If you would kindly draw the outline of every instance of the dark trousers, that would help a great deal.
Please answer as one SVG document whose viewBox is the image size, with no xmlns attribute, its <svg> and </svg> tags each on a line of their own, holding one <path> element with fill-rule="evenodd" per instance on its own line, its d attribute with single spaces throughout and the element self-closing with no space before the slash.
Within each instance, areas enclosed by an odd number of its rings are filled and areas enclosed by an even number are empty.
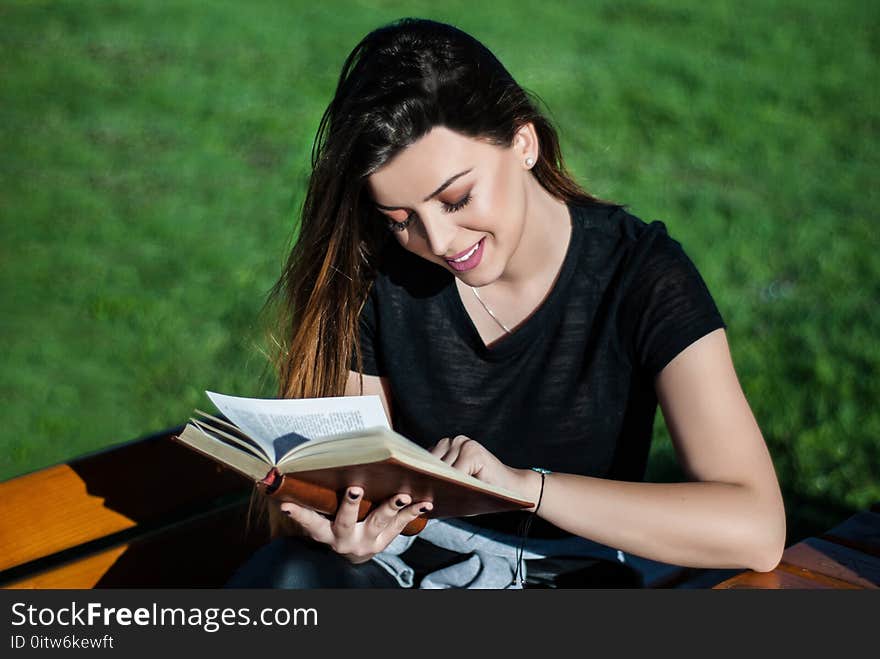
<svg viewBox="0 0 880 659">
<path fill-rule="evenodd" d="M 286 537 L 277 539 L 262 547 L 240 567 L 226 584 L 228 588 L 318 589 L 323 588 L 398 588 L 399 584 L 386 570 L 373 561 L 355 565 L 326 546 L 301 537 Z M 528 562 L 526 588 L 600 587 L 607 588 L 635 588 L 640 586 L 640 577 L 627 567 L 608 561 L 586 558 L 547 558 Z M 401 558 L 413 568 L 416 587 L 425 574 L 459 561 L 462 556 L 417 538 Z"/>
</svg>

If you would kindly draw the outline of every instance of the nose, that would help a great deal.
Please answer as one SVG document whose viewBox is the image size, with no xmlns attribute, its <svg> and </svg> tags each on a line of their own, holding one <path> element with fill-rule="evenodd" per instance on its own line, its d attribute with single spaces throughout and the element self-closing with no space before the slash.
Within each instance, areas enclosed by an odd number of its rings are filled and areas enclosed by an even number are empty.
<svg viewBox="0 0 880 659">
<path fill-rule="evenodd" d="M 438 212 L 436 213 L 425 213 L 420 215 L 420 225 L 422 233 L 432 253 L 439 257 L 445 257 L 448 253 L 449 249 L 452 244 L 457 228 L 454 222 L 449 217 L 445 217 Z"/>
</svg>

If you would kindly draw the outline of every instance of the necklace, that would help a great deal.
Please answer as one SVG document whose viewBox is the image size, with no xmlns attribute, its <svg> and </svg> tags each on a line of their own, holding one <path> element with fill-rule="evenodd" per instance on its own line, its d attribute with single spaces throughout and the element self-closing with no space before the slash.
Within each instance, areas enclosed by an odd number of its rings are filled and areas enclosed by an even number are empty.
<svg viewBox="0 0 880 659">
<path fill-rule="evenodd" d="M 478 301 L 485 310 L 500 327 L 509 335 L 512 331 L 503 323 L 499 320 L 495 314 L 489 307 L 482 299 L 477 292 L 475 288 L 468 286 L 472 291 L 474 295 Z"/>
</svg>

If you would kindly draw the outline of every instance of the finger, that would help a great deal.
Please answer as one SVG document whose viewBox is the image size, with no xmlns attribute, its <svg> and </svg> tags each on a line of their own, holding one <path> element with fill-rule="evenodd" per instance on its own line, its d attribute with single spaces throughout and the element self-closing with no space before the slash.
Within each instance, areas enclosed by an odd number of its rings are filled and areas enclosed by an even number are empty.
<svg viewBox="0 0 880 659">
<path fill-rule="evenodd" d="M 412 500 L 411 495 L 402 493 L 387 500 L 379 507 L 372 511 L 366 521 L 370 533 L 373 537 L 377 536 L 393 522 L 403 508 L 411 504 Z"/>
<path fill-rule="evenodd" d="M 333 539 L 330 521 L 326 518 L 313 510 L 288 502 L 285 502 L 280 505 L 280 509 L 293 521 L 301 527 L 304 532 L 314 540 L 328 545 Z"/>
<path fill-rule="evenodd" d="M 467 439 L 459 445 L 458 453 L 455 459 L 451 464 L 453 467 L 471 475 L 479 473 L 484 468 L 486 457 L 486 453 L 478 443 L 473 440 Z"/>
<path fill-rule="evenodd" d="M 331 526 L 334 533 L 337 537 L 351 535 L 353 532 L 358 520 L 358 514 L 363 492 L 362 488 L 354 486 L 348 488 L 339 505 L 336 512 L 335 518 Z"/>
<path fill-rule="evenodd" d="M 401 533 L 406 526 L 415 519 L 424 514 L 430 512 L 433 508 L 433 503 L 425 501 L 421 501 L 412 504 L 400 510 L 392 522 L 388 525 L 379 538 L 381 542 L 388 543 Z"/>
<path fill-rule="evenodd" d="M 446 437 L 440 440 L 435 446 L 430 449 L 430 452 L 437 457 L 442 458 L 444 454 L 448 451 L 451 442 L 450 438 Z"/>
<path fill-rule="evenodd" d="M 449 449 L 447 451 L 441 458 L 446 463 L 454 466 L 454 465 L 460 454 L 462 446 L 472 440 L 464 435 L 457 435 L 450 443 Z"/>
</svg>

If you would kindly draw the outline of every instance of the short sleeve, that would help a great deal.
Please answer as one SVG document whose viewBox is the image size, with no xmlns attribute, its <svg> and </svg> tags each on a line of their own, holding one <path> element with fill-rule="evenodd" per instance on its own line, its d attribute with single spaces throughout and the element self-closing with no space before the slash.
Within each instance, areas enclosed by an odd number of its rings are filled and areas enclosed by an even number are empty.
<svg viewBox="0 0 880 659">
<path fill-rule="evenodd" d="M 382 368 L 381 349 L 379 342 L 377 318 L 377 299 L 376 287 L 374 284 L 371 288 L 358 319 L 359 342 L 362 355 L 362 369 L 359 371 L 365 375 L 382 376 L 386 374 Z M 350 370 L 358 371 L 354 352 L 351 358 Z"/>
<path fill-rule="evenodd" d="M 631 331 L 631 348 L 638 365 L 653 376 L 657 374 L 682 351 L 696 341 L 716 329 L 726 327 L 722 317 L 701 275 L 680 244 L 669 236 L 663 223 L 656 221 L 647 226 L 632 254 L 626 298 L 624 305 L 624 321 Z"/>
</svg>

